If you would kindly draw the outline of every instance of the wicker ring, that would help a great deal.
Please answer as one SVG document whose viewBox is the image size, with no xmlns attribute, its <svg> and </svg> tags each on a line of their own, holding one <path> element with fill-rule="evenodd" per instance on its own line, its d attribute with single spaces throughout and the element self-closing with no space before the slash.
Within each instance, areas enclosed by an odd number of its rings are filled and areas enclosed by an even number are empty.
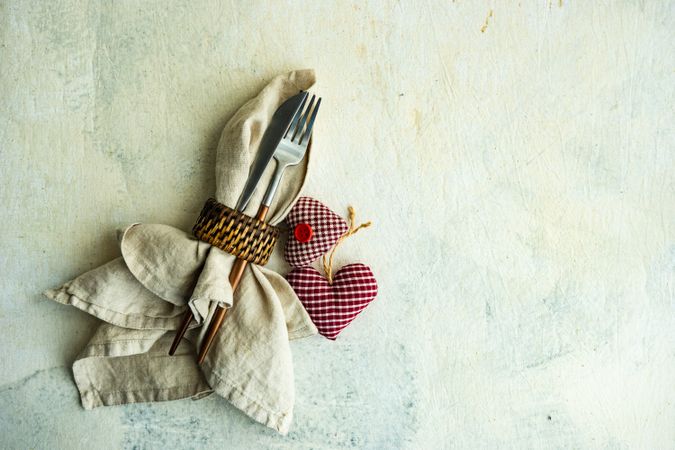
<svg viewBox="0 0 675 450">
<path fill-rule="evenodd" d="M 264 265 L 268 262 L 279 234 L 279 229 L 260 220 L 246 215 L 230 208 L 210 197 L 206 202 L 193 228 L 193 233 L 197 238 L 250 263 Z"/>
</svg>

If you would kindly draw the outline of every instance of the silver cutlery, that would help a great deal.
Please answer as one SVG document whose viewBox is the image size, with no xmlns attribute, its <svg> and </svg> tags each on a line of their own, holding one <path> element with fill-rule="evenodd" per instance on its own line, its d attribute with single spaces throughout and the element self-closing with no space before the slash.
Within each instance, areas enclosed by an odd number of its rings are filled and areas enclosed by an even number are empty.
<svg viewBox="0 0 675 450">
<path fill-rule="evenodd" d="M 291 122 L 272 155 L 276 161 L 276 168 L 260 207 L 258 217 L 263 220 L 269 209 L 286 168 L 300 163 L 304 157 L 308 148 L 314 124 L 322 100 L 313 95 L 308 105 L 305 107 L 306 95 Z M 203 340 L 198 357 L 198 365 L 203 362 L 225 317 L 227 309 L 223 307 L 218 306 Z M 247 262 L 238 259 L 232 269 L 230 276 L 230 281 L 235 291 Z M 262 211 L 262 219 L 260 216 Z"/>
<path fill-rule="evenodd" d="M 297 124 L 297 118 L 300 113 L 308 95 L 307 92 L 302 91 L 284 102 L 275 112 L 262 137 L 254 162 L 251 167 L 250 172 L 235 209 L 240 212 L 245 209 L 256 188 L 265 169 L 274 155 L 279 143 L 283 139 L 295 119 Z M 188 308 L 169 351 L 169 355 L 173 355 L 192 321 L 193 317 L 192 311 Z M 235 290 L 247 262 L 237 258 L 230 274 L 230 281 Z M 263 221 L 269 208 L 261 206 L 255 217 Z"/>
</svg>

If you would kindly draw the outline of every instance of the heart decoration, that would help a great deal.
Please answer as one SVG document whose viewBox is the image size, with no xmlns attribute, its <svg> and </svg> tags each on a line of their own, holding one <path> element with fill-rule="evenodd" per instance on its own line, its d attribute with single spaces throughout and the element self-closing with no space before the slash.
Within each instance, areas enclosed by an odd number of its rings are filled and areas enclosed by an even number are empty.
<svg viewBox="0 0 675 450">
<path fill-rule="evenodd" d="M 322 203 L 310 197 L 301 197 L 289 213 L 286 219 L 291 233 L 287 241 L 284 254 L 286 260 L 292 267 L 305 267 L 327 252 L 349 229 L 344 219 L 332 211 Z"/>
<path fill-rule="evenodd" d="M 328 339 L 335 340 L 338 335 L 376 296 L 378 291 L 377 282 L 370 268 L 360 262 L 342 267 L 333 277 L 333 257 L 336 249 L 345 239 L 353 235 L 361 229 L 370 226 L 370 221 L 355 227 L 355 213 L 353 208 L 349 206 L 349 228 L 344 220 L 321 203 L 308 197 L 302 197 L 288 215 L 288 221 L 294 236 L 289 237 L 286 249 L 286 259 L 294 268 L 286 277 L 320 333 Z M 309 265 L 321 254 L 325 276 Z M 314 229 L 322 237 L 315 240 Z M 302 245 L 315 241 L 313 245 L 302 247 Z M 333 247 L 327 259 L 326 251 Z"/>
<path fill-rule="evenodd" d="M 335 340 L 338 335 L 377 295 L 378 288 L 376 280 L 370 268 L 363 264 L 355 263 L 342 267 L 335 275 L 331 283 L 320 273 L 312 267 L 295 268 L 287 275 L 287 279 L 295 291 L 320 333 L 328 339 Z"/>
</svg>

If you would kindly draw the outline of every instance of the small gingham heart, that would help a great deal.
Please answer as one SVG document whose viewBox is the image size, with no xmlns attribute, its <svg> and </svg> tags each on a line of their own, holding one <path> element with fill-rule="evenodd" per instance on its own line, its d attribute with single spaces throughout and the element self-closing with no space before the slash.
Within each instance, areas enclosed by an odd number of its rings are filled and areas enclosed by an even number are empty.
<svg viewBox="0 0 675 450">
<path fill-rule="evenodd" d="M 301 197 L 289 213 L 286 220 L 289 226 L 289 235 L 286 245 L 284 255 L 287 262 L 294 267 L 305 267 L 327 252 L 348 229 L 347 224 L 344 219 L 336 214 L 319 201 L 309 197 Z"/>
<path fill-rule="evenodd" d="M 287 276 L 287 280 L 298 296 L 320 333 L 328 339 L 335 340 L 339 333 L 376 297 L 378 289 L 377 282 L 370 268 L 363 264 L 355 263 L 342 267 L 333 278 L 333 283 L 329 284 L 328 280 L 314 268 L 310 267 L 295 268 Z"/>
</svg>

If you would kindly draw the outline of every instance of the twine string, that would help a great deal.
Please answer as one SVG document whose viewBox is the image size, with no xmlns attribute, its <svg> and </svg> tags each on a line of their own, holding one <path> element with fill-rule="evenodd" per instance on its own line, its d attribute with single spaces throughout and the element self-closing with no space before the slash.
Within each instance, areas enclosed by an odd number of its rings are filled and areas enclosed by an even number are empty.
<svg viewBox="0 0 675 450">
<path fill-rule="evenodd" d="M 322 257 L 323 269 L 329 284 L 333 284 L 333 260 L 334 254 L 338 246 L 347 238 L 355 234 L 362 229 L 371 226 L 372 222 L 370 221 L 363 223 L 358 226 L 355 226 L 355 212 L 353 206 L 348 206 L 349 217 L 349 228 L 336 242 L 327 260 L 325 253 Z"/>
</svg>

